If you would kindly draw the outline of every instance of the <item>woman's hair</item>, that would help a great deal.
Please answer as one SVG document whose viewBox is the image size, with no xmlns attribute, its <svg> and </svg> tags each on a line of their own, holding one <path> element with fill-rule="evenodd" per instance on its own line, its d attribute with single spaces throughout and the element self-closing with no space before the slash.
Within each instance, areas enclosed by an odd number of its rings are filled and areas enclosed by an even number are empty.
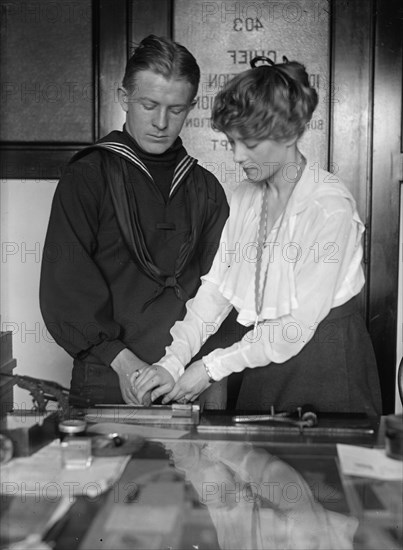
<svg viewBox="0 0 403 550">
<path fill-rule="evenodd" d="M 263 139 L 284 140 L 301 136 L 310 120 L 318 102 L 318 97 L 315 89 L 311 86 L 304 66 L 294 61 L 288 62 L 276 65 L 261 65 L 255 68 L 248 70 L 233 78 L 216 96 L 212 112 L 212 125 L 214 129 L 227 133 L 235 130 L 244 139 Z"/>
<path fill-rule="evenodd" d="M 196 95 L 200 79 L 200 70 L 195 58 L 185 47 L 164 37 L 158 37 L 151 34 L 142 40 L 139 45 L 135 48 L 134 53 L 127 62 L 125 73 L 122 83 L 124 88 L 129 92 L 134 91 L 136 74 L 141 71 L 150 70 L 167 78 L 182 79 L 188 81 L 193 87 L 194 92 L 193 97 Z"/>
</svg>

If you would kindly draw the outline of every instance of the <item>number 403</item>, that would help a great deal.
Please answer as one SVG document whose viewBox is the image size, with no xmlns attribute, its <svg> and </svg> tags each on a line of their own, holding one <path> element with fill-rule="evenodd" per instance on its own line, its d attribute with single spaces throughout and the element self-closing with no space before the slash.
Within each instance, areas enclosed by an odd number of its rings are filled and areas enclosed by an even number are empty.
<svg viewBox="0 0 403 550">
<path fill-rule="evenodd" d="M 245 30 L 249 32 L 254 31 L 258 31 L 264 28 L 259 18 L 248 17 L 244 19 L 240 18 L 234 18 L 233 30 L 237 31 L 237 32 Z"/>
</svg>

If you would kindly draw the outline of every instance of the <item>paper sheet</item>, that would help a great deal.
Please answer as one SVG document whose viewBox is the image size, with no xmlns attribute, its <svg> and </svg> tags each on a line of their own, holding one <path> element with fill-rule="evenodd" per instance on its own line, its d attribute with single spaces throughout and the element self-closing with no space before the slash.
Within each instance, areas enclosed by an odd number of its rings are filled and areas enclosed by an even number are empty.
<svg viewBox="0 0 403 550">
<path fill-rule="evenodd" d="M 337 449 L 340 462 L 343 473 L 347 475 L 359 476 L 385 480 L 403 479 L 403 461 L 397 460 L 387 457 L 384 449 L 374 449 L 357 446 L 341 444 L 337 444 Z"/>
<path fill-rule="evenodd" d="M 43 413 L 35 412 L 34 413 L 20 414 L 8 414 L 6 418 L 6 428 L 9 430 L 20 428 L 29 428 L 37 425 L 41 426 L 46 418 L 48 418 L 54 412 L 47 412 Z"/>
<path fill-rule="evenodd" d="M 61 448 L 59 440 L 55 440 L 30 457 L 17 458 L 2 466 L 0 489 L 1 494 L 10 495 L 36 494 L 40 498 L 50 498 L 64 496 L 73 498 L 77 495 L 85 495 L 94 499 L 111 486 L 119 479 L 125 467 L 130 459 L 130 455 L 107 457 L 93 457 L 91 466 L 87 468 L 70 470 L 62 468 L 61 457 Z"/>
</svg>

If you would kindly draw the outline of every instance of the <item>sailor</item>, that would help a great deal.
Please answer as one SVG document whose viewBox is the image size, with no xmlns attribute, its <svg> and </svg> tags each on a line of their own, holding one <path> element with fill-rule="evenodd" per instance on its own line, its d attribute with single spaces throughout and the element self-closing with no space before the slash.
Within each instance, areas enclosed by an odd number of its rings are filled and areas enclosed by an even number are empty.
<svg viewBox="0 0 403 550">
<path fill-rule="evenodd" d="M 138 403 L 131 384 L 142 369 L 160 358 L 171 341 L 170 330 L 175 322 L 185 316 L 185 301 L 194 296 L 200 284 L 200 279 L 210 268 L 228 212 L 225 194 L 218 180 L 187 154 L 179 135 L 185 120 L 194 105 L 201 72 L 193 55 L 184 47 L 167 39 L 150 35 L 141 42 L 128 62 L 119 95 L 119 102 L 126 115 L 126 123 L 122 131 L 114 131 L 74 156 L 58 184 L 53 201 L 42 263 L 40 294 L 41 309 L 47 328 L 57 342 L 74 358 L 71 392 L 94 403 Z M 231 320 L 220 336 L 235 341 L 235 322 Z M 218 407 L 223 392 L 217 389 L 219 394 L 213 400 Z"/>
</svg>

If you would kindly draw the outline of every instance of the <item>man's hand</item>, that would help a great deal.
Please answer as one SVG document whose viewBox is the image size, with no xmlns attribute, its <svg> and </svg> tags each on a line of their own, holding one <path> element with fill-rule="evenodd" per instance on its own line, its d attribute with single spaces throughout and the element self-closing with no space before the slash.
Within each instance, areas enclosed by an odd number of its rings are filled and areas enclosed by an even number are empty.
<svg viewBox="0 0 403 550">
<path fill-rule="evenodd" d="M 174 379 L 167 369 L 164 368 L 157 365 L 153 365 L 144 369 L 135 381 L 134 385 L 135 385 L 134 391 L 137 398 L 140 402 L 145 399 L 144 398 L 151 390 L 151 401 L 155 401 L 159 397 L 171 391 L 174 387 L 175 383 Z M 168 401 L 164 400 L 165 404 Z"/>
<path fill-rule="evenodd" d="M 118 354 L 112 362 L 111 366 L 115 371 L 118 374 L 120 387 L 123 398 L 126 404 L 144 405 L 148 406 L 151 402 L 150 395 L 144 395 L 143 393 L 144 402 L 138 399 L 134 390 L 134 383 L 136 379 L 140 374 L 143 369 L 149 367 L 149 364 L 141 360 L 132 352 L 129 349 L 125 348 Z"/>
<path fill-rule="evenodd" d="M 172 391 L 166 394 L 162 402 L 164 404 L 170 401 L 184 402 L 193 401 L 210 385 L 208 376 L 202 360 L 200 360 L 193 363 L 185 370 L 184 374 L 180 377 Z"/>
</svg>

